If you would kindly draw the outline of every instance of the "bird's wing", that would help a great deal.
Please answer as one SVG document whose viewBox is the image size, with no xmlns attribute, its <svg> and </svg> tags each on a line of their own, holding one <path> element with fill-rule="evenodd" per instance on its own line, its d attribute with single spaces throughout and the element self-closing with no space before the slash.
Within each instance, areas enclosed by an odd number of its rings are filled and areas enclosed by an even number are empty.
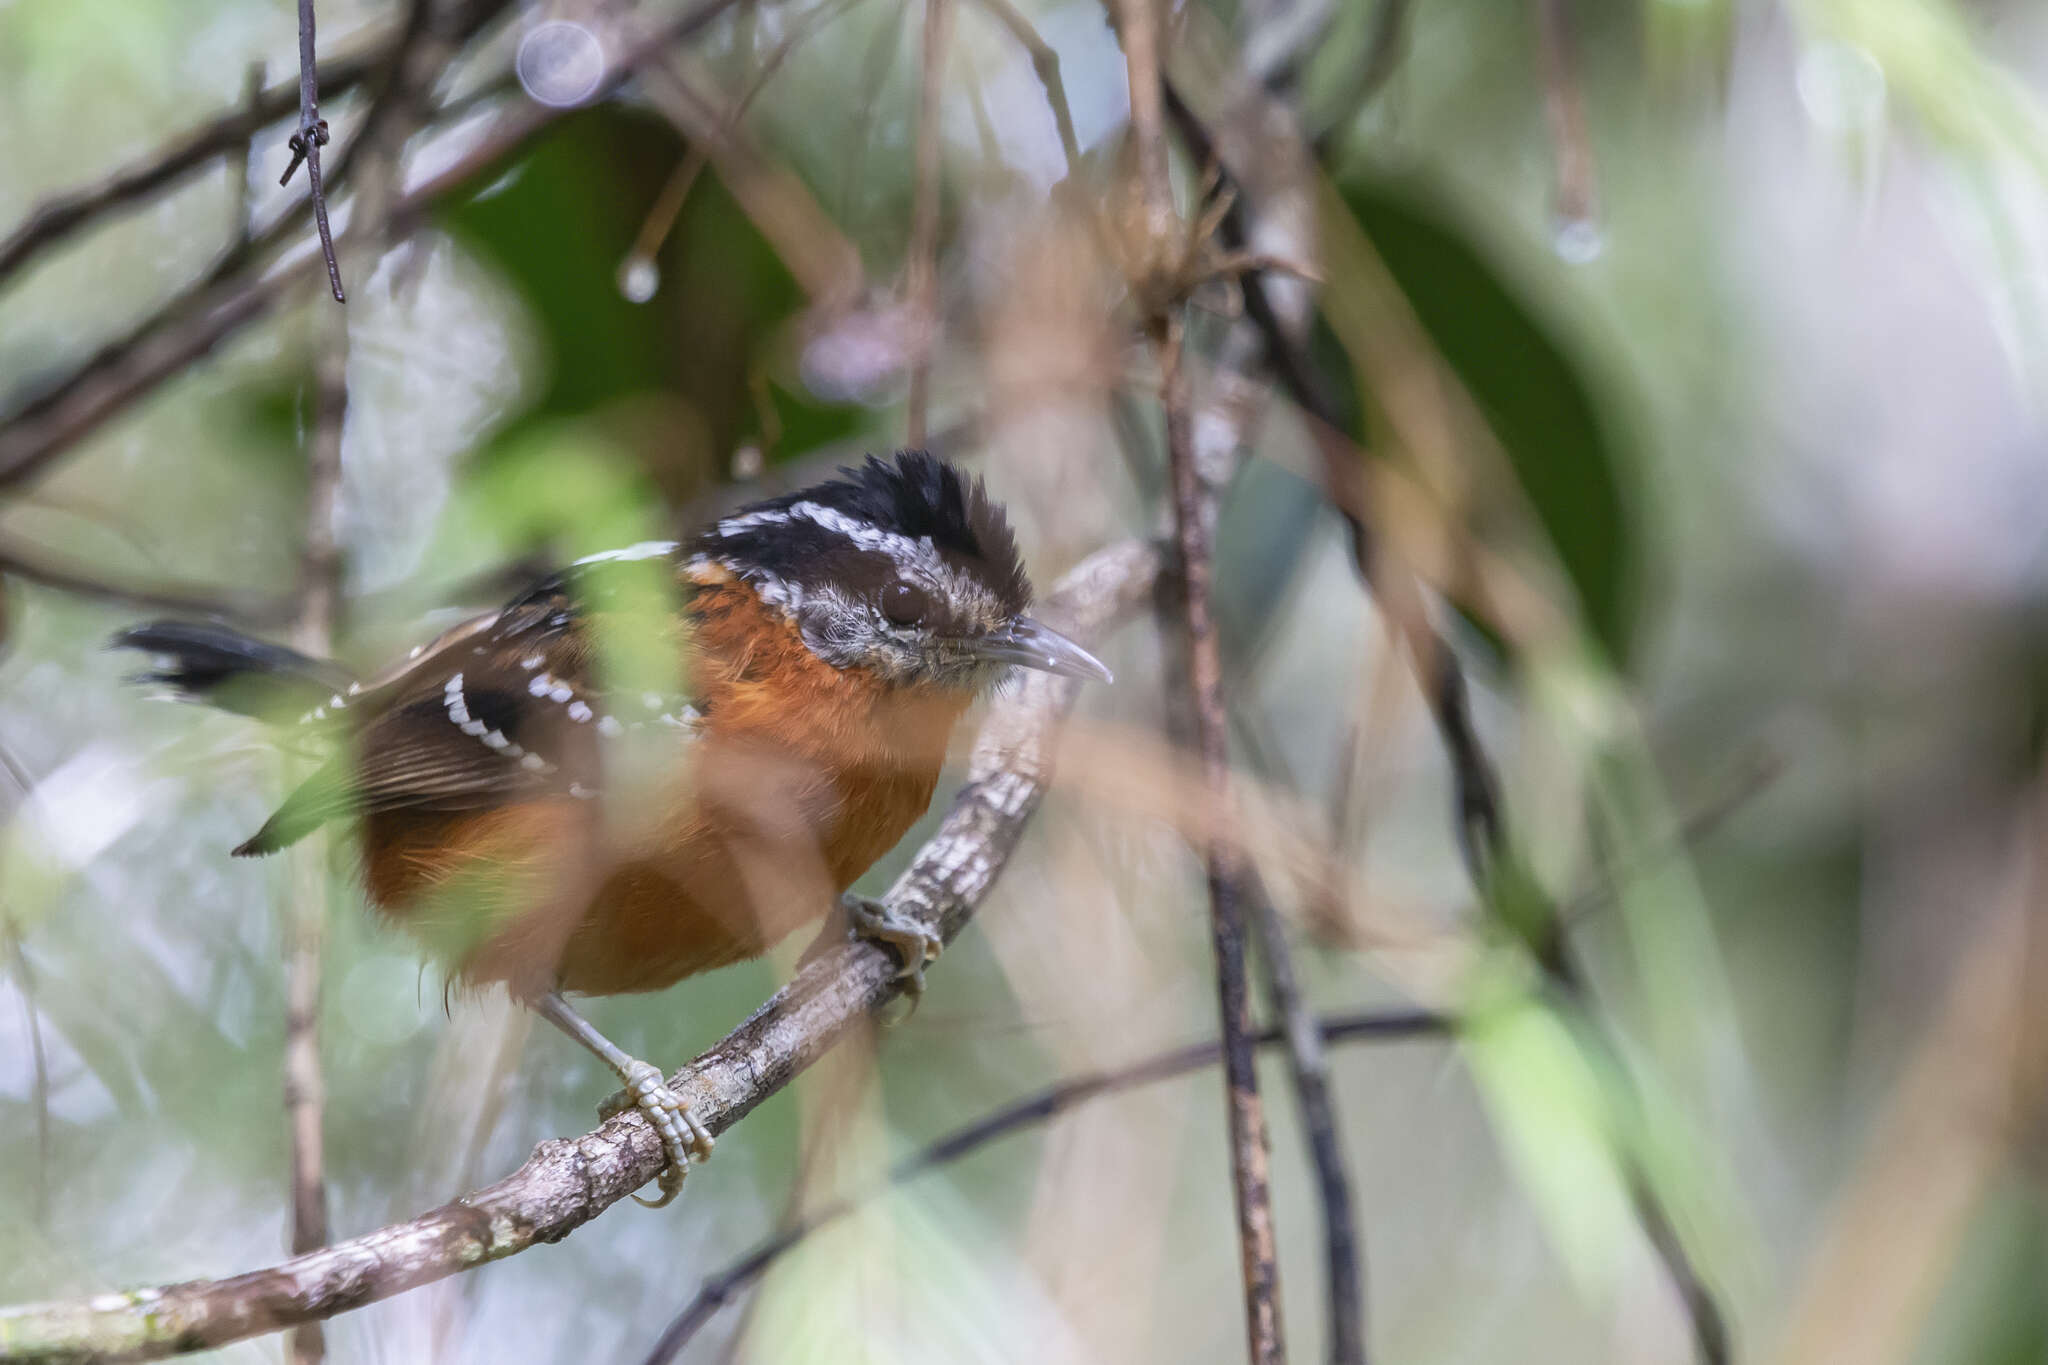
<svg viewBox="0 0 2048 1365">
<path fill-rule="evenodd" d="M 612 635 L 655 641 L 657 662 L 674 670 L 687 653 L 674 603 L 654 601 L 655 616 L 633 616 L 614 575 L 581 565 L 546 579 L 499 610 L 446 631 L 399 667 L 369 681 L 346 700 L 358 723 L 349 744 L 296 790 L 256 835 L 235 851 L 239 855 L 272 853 L 337 817 L 390 810 L 473 811 L 542 796 L 596 797 L 603 789 L 603 741 L 641 729 L 693 735 L 702 717 L 691 688 L 681 678 L 652 678 L 654 686 L 603 687 L 594 678 L 593 658 Z"/>
</svg>

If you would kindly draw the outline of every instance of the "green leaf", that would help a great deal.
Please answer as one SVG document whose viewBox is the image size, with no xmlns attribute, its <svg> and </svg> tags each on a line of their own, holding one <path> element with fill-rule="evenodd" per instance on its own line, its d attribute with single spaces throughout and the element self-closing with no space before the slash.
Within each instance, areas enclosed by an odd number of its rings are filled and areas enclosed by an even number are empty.
<svg viewBox="0 0 2048 1365">
<path fill-rule="evenodd" d="M 1635 1233 L 1625 1174 L 1616 1162 L 1616 1124 L 1599 1070 L 1583 1052 L 1569 1025 L 1538 998 L 1520 994 L 1511 981 L 1513 974 L 1496 963 L 1481 968 L 1467 1010 L 1461 1045 L 1506 1157 L 1581 1290 L 1596 1297 L 1611 1292 Z"/>
<path fill-rule="evenodd" d="M 1623 460 L 1589 368 L 1438 198 L 1413 181 L 1354 179 L 1340 188 L 1344 201 L 1450 368 L 1458 375 L 1497 437 L 1581 602 L 1587 627 L 1617 667 L 1626 667 L 1634 637 L 1644 549 L 1627 488 Z"/>
</svg>

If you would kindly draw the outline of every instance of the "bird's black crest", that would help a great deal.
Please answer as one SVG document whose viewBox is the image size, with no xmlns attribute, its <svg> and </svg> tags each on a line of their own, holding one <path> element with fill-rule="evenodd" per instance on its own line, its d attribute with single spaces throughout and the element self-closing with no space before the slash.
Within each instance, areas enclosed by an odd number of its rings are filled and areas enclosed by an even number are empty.
<svg viewBox="0 0 2048 1365">
<path fill-rule="evenodd" d="M 800 503 L 816 504 L 871 527 L 916 540 L 928 538 L 941 555 L 970 569 L 1013 613 L 1022 613 L 1030 605 L 1032 590 L 1003 510 L 989 497 L 981 480 L 926 452 L 906 449 L 888 460 L 870 455 L 860 467 L 842 466 L 838 477 L 747 508 L 743 512 L 784 511 Z M 793 523 L 745 539 L 744 549 L 765 566 L 798 577 L 824 559 L 836 562 L 848 554 L 842 539 L 816 526 Z M 857 564 L 840 565 L 844 578 L 862 577 Z M 741 548 L 728 536 L 725 549 Z"/>
</svg>

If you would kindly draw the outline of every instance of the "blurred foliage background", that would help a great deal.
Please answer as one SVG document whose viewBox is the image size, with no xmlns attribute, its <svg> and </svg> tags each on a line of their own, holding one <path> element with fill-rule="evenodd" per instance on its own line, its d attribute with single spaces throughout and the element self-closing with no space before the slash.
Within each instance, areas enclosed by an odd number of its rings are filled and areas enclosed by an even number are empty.
<svg viewBox="0 0 2048 1365">
<path fill-rule="evenodd" d="M 1272 201 L 1310 207 L 1283 252 L 1317 277 L 1311 357 L 1364 455 L 1372 534 L 1411 555 L 1462 658 L 1532 902 L 1556 905 L 1586 989 L 1562 995 L 1478 901 L 1459 855 L 1444 746 L 1327 499 L 1315 425 L 1276 393 L 1223 508 L 1219 574 L 1246 824 L 1319 1010 L 1425 1002 L 1475 1021 L 1460 1040 L 1343 1046 L 1331 1060 L 1367 1264 L 1376 1360 L 1689 1360 L 1687 1321 L 1630 1208 L 1631 1169 L 1656 1192 L 1751 1359 L 2016 1362 L 2048 1359 L 2038 940 L 2048 337 L 2048 9 L 2019 0 L 1184 0 L 1169 40 L 1227 75 L 1189 97 L 1220 120 L 1255 74 L 1314 157 Z M 546 22 L 608 54 L 663 4 L 502 4 L 449 51 L 389 193 L 443 178 L 376 246 L 344 235 L 345 313 L 307 281 L 310 228 L 263 232 L 306 192 L 277 186 L 291 116 L 0 271 L 0 811 L 0 1301 L 239 1272 L 278 1259 L 289 1219 L 282 1102 L 288 865 L 226 859 L 279 798 L 284 765 L 245 721 L 140 698 L 100 642 L 168 598 L 282 633 L 304 541 L 315 362 L 346 331 L 339 655 L 372 666 L 545 564 L 655 535 L 905 441 L 908 372 L 930 345 L 932 444 L 980 469 L 1009 506 L 1041 586 L 1097 545 L 1164 524 L 1156 378 L 1114 269 L 1129 97 L 1116 33 L 1095 0 L 1019 0 L 1057 61 L 1080 158 L 1072 169 L 1029 51 L 985 3 L 954 0 L 941 74 L 936 315 L 907 292 L 924 4 L 892 0 L 747 0 L 593 103 L 520 55 Z M 348 1361 L 637 1359 L 700 1280 L 806 1204 L 875 1185 L 889 1159 L 1040 1084 L 1209 1035 L 1215 1011 L 1202 882 L 1175 819 L 1155 625 L 1141 621 L 1104 646 L 1120 682 L 1087 693 L 1063 751 L 1063 784 L 914 1018 L 842 1053 L 739 1125 L 673 1211 L 614 1210 L 572 1238 L 331 1322 L 330 1354 Z M 1218 1083 L 1211 1072 L 1096 1103 L 912 1185 L 808 1242 L 690 1350 L 697 1360 L 1237 1360 L 1244 1348 Z M 443 1002 L 439 975 L 365 914 L 341 851 L 329 868 L 321 1034 L 333 1234 L 367 1232 L 505 1173 L 541 1138 L 585 1131 L 610 1077 L 500 1000 Z M 0 0 L 0 232 L 295 75 L 295 10 L 284 0 Z M 107 345 L 153 316 L 212 317 L 185 290 L 279 276 L 299 281 L 17 470 L 20 441 Z M 594 1001 L 592 1018 L 633 1054 L 674 1064 L 719 1037 L 771 991 L 799 945 L 656 996 Z M 1323 1356 L 1318 1214 L 1283 1066 L 1267 1059 L 1287 1323 L 1296 1359 Z M 383 50 L 408 5 L 322 0 L 322 59 Z M 1202 402 L 1243 301 L 1226 282 L 1199 290 L 1189 332 Z M 493 122 L 540 99 L 578 104 L 493 156 Z M 324 98 L 339 152 L 376 100 L 369 80 Z M 1175 156 L 1184 212 L 1199 215 L 1206 167 Z M 219 1357 L 280 1359 L 273 1337 Z M 915 835 L 863 887 L 886 887 Z"/>
</svg>

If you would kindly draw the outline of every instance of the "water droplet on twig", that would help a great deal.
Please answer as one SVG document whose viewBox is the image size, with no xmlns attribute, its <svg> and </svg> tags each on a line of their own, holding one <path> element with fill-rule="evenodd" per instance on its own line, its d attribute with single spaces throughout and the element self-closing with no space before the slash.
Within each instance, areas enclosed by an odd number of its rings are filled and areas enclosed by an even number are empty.
<svg viewBox="0 0 2048 1365">
<path fill-rule="evenodd" d="M 623 297 L 633 304 L 644 304 L 651 300 L 659 288 L 660 272 L 655 262 L 644 256 L 632 254 L 621 263 L 617 277 L 618 287 Z"/>
<path fill-rule="evenodd" d="M 1554 227 L 1552 239 L 1553 249 L 1562 260 L 1573 265 L 1585 265 L 1597 260 L 1604 252 L 1606 245 L 1606 231 L 1596 218 L 1581 216 L 1568 216 L 1560 219 Z"/>
</svg>

